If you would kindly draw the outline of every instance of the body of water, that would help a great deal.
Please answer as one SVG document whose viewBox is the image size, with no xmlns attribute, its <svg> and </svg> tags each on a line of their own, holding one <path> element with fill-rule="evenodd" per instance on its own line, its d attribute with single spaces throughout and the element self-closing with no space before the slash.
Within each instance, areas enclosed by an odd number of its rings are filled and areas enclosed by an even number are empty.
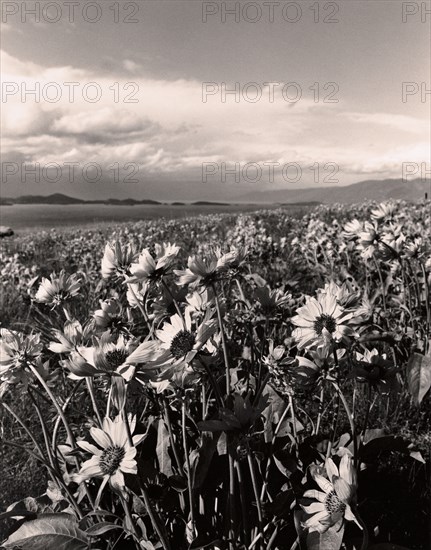
<svg viewBox="0 0 431 550">
<path fill-rule="evenodd" d="M 263 205 L 178 205 L 143 205 L 125 206 L 98 204 L 88 205 L 72 205 L 16 204 L 7 206 L 0 206 L 0 225 L 10 226 L 14 231 L 19 233 L 28 231 L 64 227 L 77 227 L 162 218 L 177 218 L 203 214 L 227 212 L 241 212 L 250 211 L 268 207 Z M 305 205 L 300 207 L 292 205 L 291 209 L 305 208 Z M 269 206 L 270 209 L 276 206 Z"/>
</svg>

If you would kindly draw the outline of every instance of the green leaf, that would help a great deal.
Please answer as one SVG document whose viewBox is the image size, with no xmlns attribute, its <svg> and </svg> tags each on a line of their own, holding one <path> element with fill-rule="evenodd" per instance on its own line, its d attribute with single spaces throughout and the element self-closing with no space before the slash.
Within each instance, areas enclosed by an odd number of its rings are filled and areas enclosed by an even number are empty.
<svg viewBox="0 0 431 550">
<path fill-rule="evenodd" d="M 49 548 L 55 548 L 55 550 L 87 550 L 89 547 L 88 539 L 86 533 L 80 529 L 74 517 L 68 514 L 45 514 L 34 520 L 25 523 L 15 532 L 11 535 L 3 545 L 4 549 L 18 547 L 22 550 L 45 550 Z"/>
<path fill-rule="evenodd" d="M 169 477 L 173 475 L 172 464 L 170 456 L 168 451 L 169 447 L 169 434 L 164 422 L 163 419 L 159 419 L 158 423 L 157 434 L 157 443 L 156 452 L 159 465 L 160 472 L 164 474 Z"/>
<path fill-rule="evenodd" d="M 409 390 L 417 405 L 419 406 L 431 386 L 431 357 L 428 353 L 426 356 L 418 353 L 413 353 L 409 360 L 407 365 L 408 375 L 408 382 Z"/>
<path fill-rule="evenodd" d="M 306 540 L 307 546 L 307 550 L 339 550 L 342 543 L 344 531 L 344 524 L 342 524 L 341 520 L 331 527 L 324 533 L 318 533 L 317 531 L 309 532 Z"/>
<path fill-rule="evenodd" d="M 201 487 L 207 476 L 210 466 L 212 460 L 217 448 L 217 439 L 206 434 L 203 434 L 201 446 L 198 450 L 198 458 L 193 467 L 193 486 L 197 488 Z"/>
<path fill-rule="evenodd" d="M 92 537 L 99 536 L 109 531 L 116 529 L 122 529 L 124 528 L 120 525 L 114 523 L 106 522 L 101 522 L 91 527 L 86 531 L 86 532 L 88 536 Z"/>
<path fill-rule="evenodd" d="M 201 421 L 197 423 L 199 430 L 204 431 L 213 432 L 217 432 L 224 431 L 229 429 L 227 423 L 220 420 L 207 420 L 205 421 Z"/>
</svg>

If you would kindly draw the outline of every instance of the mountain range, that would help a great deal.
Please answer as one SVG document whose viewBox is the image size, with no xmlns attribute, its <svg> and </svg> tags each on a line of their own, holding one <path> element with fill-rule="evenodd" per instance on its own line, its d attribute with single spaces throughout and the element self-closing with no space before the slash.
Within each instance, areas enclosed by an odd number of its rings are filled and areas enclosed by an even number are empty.
<svg viewBox="0 0 431 550">
<path fill-rule="evenodd" d="M 231 203 L 266 204 L 319 203 L 343 203 L 350 204 L 370 200 L 382 201 L 390 199 L 419 200 L 426 197 L 431 198 L 431 180 L 417 179 L 408 181 L 401 179 L 389 179 L 387 180 L 369 180 L 341 187 L 317 187 L 290 189 L 265 189 L 249 191 L 229 198 L 226 202 L 196 201 L 188 204 L 205 205 L 217 204 L 222 205 Z M 151 205 L 156 206 L 168 203 L 150 199 L 115 199 L 111 198 L 103 199 L 86 200 L 58 193 L 46 196 L 36 195 L 27 195 L 16 197 L 0 198 L 0 204 L 56 204 L 60 205 L 87 204 L 129 205 Z M 183 202 L 175 202 L 174 205 L 183 205 Z"/>
</svg>

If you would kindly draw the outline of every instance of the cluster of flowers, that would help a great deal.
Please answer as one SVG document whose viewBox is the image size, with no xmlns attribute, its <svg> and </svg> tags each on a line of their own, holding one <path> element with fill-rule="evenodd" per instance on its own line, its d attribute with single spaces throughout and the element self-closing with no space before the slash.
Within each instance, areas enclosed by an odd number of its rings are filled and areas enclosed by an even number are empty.
<svg viewBox="0 0 431 550">
<path fill-rule="evenodd" d="M 189 543 L 213 536 L 229 516 L 225 539 L 231 546 L 236 539 L 249 546 L 256 537 L 263 543 L 277 537 L 286 518 L 263 519 L 263 503 L 272 503 L 277 494 L 288 493 L 292 512 L 291 527 L 298 541 L 311 532 L 339 534 L 334 549 L 341 547 L 345 520 L 366 530 L 357 506 L 358 471 L 372 402 L 367 403 L 365 419 L 359 430 L 351 400 L 345 395 L 350 383 L 360 384 L 383 395 L 400 390 L 403 383 L 402 368 L 413 352 L 429 355 L 431 246 L 423 234 L 428 218 L 420 205 L 408 216 L 400 202 L 361 207 L 369 219 L 337 220 L 337 206 L 309 214 L 306 220 L 288 220 L 294 236 L 304 225 L 308 229 L 299 237 L 282 237 L 282 222 L 273 237 L 262 220 L 244 215 L 227 234 L 227 250 L 207 242 L 181 267 L 181 246 L 124 231 L 105 245 L 100 265 L 102 281 L 98 288 L 108 289 L 110 294 L 88 318 L 76 318 L 72 306 L 92 277 L 64 271 L 43 279 L 32 296 L 35 306 L 46 307 L 47 336 L 0 329 L 0 396 L 5 396 L 17 386 L 41 385 L 52 400 L 66 431 L 67 441 L 49 454 L 54 477 L 79 520 L 83 517 L 80 504 L 87 494 L 88 506 L 98 511 L 108 487 L 121 503 L 126 517 L 125 535 L 136 541 L 137 548 L 152 548 L 150 540 L 158 540 L 166 550 L 176 529 L 168 514 L 158 519 L 140 470 L 139 448 L 148 444 L 153 418 L 162 418 L 162 428 L 157 424 L 156 481 L 162 473 L 180 485 L 177 512 L 184 519 L 184 539 Z M 324 284 L 309 295 L 290 279 L 274 288 L 251 267 L 250 256 L 289 254 L 298 249 L 304 269 L 312 267 Z M 53 372 L 66 373 L 71 385 L 86 381 L 92 407 L 89 434 L 74 434 L 53 391 Z M 218 510 L 219 493 L 214 496 L 215 518 L 204 525 L 208 497 L 195 477 L 208 475 L 216 453 L 229 455 L 228 477 L 222 475 L 216 485 L 229 487 L 229 512 Z M 326 449 L 316 449 L 310 462 L 300 455 L 300 443 L 322 434 L 326 394 L 326 409 L 337 397 L 344 407 L 351 435 L 346 439 L 328 418 Z M 243 460 L 246 456 L 254 502 L 249 528 Z M 274 489 L 269 475 L 274 465 L 288 480 Z M 288 453 L 294 469 L 290 470 L 273 453 L 275 448 Z M 179 424 L 172 426 L 171 415 L 181 408 Z M 150 518 L 154 534 L 149 536 L 143 517 Z M 255 222 L 249 249 L 244 236 Z M 235 503 L 240 501 L 243 512 L 242 521 L 235 512 Z M 143 501 L 147 511 L 140 513 L 135 499 Z M 159 233 L 168 236 L 170 223 Z M 300 416 L 305 402 L 310 408 Z M 131 395 L 137 391 L 138 405 Z M 163 515 L 163 504 L 156 506 Z"/>
</svg>

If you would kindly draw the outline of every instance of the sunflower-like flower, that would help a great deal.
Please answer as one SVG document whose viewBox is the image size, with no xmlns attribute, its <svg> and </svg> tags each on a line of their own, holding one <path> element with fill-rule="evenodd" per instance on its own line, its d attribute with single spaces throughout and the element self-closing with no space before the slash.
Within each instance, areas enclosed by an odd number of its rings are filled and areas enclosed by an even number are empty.
<svg viewBox="0 0 431 550">
<path fill-rule="evenodd" d="M 410 258 L 419 259 L 423 257 L 424 253 L 424 245 L 422 237 L 416 237 L 407 243 L 404 250 L 405 254 Z"/>
<path fill-rule="evenodd" d="M 25 382 L 27 377 L 24 369 L 30 363 L 35 363 L 40 357 L 42 352 L 43 346 L 40 340 L 40 334 L 32 335 L 26 335 L 22 333 L 5 329 L 0 329 L 0 380 L 4 382 L 15 383 L 21 381 Z"/>
<path fill-rule="evenodd" d="M 369 259 L 374 256 L 379 249 L 379 246 L 381 242 L 381 235 L 376 224 L 372 224 L 369 222 L 365 222 L 363 231 L 359 232 L 359 241 L 357 247 L 361 252 L 361 256 L 365 259 Z"/>
<path fill-rule="evenodd" d="M 122 331 L 125 326 L 125 324 L 122 313 L 124 312 L 121 304 L 118 300 L 111 298 L 100 302 L 101 308 L 95 311 L 93 315 L 96 325 L 99 329 L 108 330 L 114 333 Z"/>
<path fill-rule="evenodd" d="M 188 258 L 188 267 L 184 270 L 174 270 L 175 274 L 179 276 L 178 285 L 190 285 L 193 287 L 210 285 L 219 280 L 224 278 L 238 270 L 244 261 L 246 254 L 246 250 L 242 248 L 232 248 L 228 253 L 222 253 L 221 248 L 217 248 L 205 256 L 201 257 L 193 256 Z"/>
<path fill-rule="evenodd" d="M 130 274 L 129 270 L 132 263 L 136 260 L 138 253 L 134 246 L 130 244 L 122 245 L 117 239 L 117 241 L 106 244 L 103 258 L 101 264 L 101 273 L 103 279 L 109 279 L 112 277 L 121 278 Z"/>
<path fill-rule="evenodd" d="M 155 254 L 153 256 L 148 248 L 143 249 L 139 257 L 137 263 L 133 263 L 130 267 L 131 276 L 126 279 L 127 283 L 146 282 L 156 282 L 169 273 L 181 247 L 167 243 L 163 243 L 163 245 L 155 244 L 154 248 Z"/>
<path fill-rule="evenodd" d="M 98 447 L 86 441 L 78 441 L 77 445 L 82 449 L 92 454 L 92 458 L 83 463 L 79 472 L 73 476 L 73 481 L 79 483 L 92 478 L 104 478 L 98 494 L 102 493 L 104 487 L 108 482 L 115 491 L 125 494 L 125 483 L 124 474 L 137 474 L 136 447 L 144 438 L 145 434 L 132 436 L 132 445 L 128 438 L 128 429 L 122 418 L 118 416 L 113 420 L 104 417 L 102 429 L 94 427 L 90 428 L 90 434 L 93 440 L 97 443 Z M 136 417 L 128 417 L 130 431 L 133 435 L 136 424 Z"/>
<path fill-rule="evenodd" d="M 312 474 L 314 480 L 319 486 L 321 490 L 309 490 L 304 493 L 304 497 L 313 499 L 316 501 L 307 506 L 302 506 L 305 512 L 312 515 L 303 524 L 304 528 L 322 533 L 341 520 L 354 521 L 362 529 L 352 509 L 355 509 L 356 501 L 357 481 L 355 468 L 352 463 L 352 459 L 346 452 L 341 459 L 339 469 L 331 458 L 327 458 L 325 464 L 326 474 L 328 479 L 317 473 Z"/>
<path fill-rule="evenodd" d="M 371 218 L 379 222 L 392 220 L 395 213 L 397 209 L 396 203 L 392 202 L 388 202 L 386 203 L 382 203 L 378 205 L 375 209 L 371 210 Z"/>
<path fill-rule="evenodd" d="M 186 299 L 187 304 L 185 310 L 193 317 L 199 317 L 203 316 L 214 307 L 215 301 L 211 289 L 205 289 L 199 292 L 197 291 L 187 294 Z"/>
<path fill-rule="evenodd" d="M 79 347 L 76 351 L 71 353 L 70 357 L 61 364 L 65 367 L 72 373 L 71 378 L 79 378 L 87 376 L 106 375 L 121 375 L 127 382 L 131 379 L 135 373 L 136 365 L 143 363 L 149 363 L 157 359 L 160 354 L 157 343 L 149 341 L 139 345 L 135 340 L 126 340 L 123 335 L 119 336 L 115 343 L 109 334 L 105 333 L 102 336 L 97 346 L 89 347 Z"/>
<path fill-rule="evenodd" d="M 347 239 L 349 240 L 357 238 L 359 235 L 364 229 L 364 223 L 359 221 L 356 218 L 346 223 L 343 228 L 343 236 Z"/>
<path fill-rule="evenodd" d="M 146 282 L 142 283 L 129 283 L 127 287 L 127 292 L 126 296 L 129 306 L 133 309 L 143 305 L 145 301 L 145 297 L 149 287 L 149 284 Z"/>
<path fill-rule="evenodd" d="M 55 307 L 65 302 L 78 294 L 81 286 L 81 282 L 78 275 L 74 274 L 67 276 L 64 270 L 61 270 L 57 278 L 54 272 L 50 276 L 50 280 L 44 277 L 35 296 L 35 301 Z"/>
<path fill-rule="evenodd" d="M 292 335 L 298 343 L 298 349 L 309 348 L 329 348 L 333 342 L 339 342 L 347 337 L 351 331 L 347 323 L 354 314 L 345 310 L 338 302 L 337 297 L 337 293 L 333 294 L 329 289 L 325 292 L 319 292 L 316 298 L 312 297 L 307 300 L 306 304 L 297 310 L 297 315 L 290 320 L 297 328 L 293 331 Z"/>
<path fill-rule="evenodd" d="M 382 236 L 382 243 L 380 247 L 381 253 L 384 256 L 389 259 L 396 257 L 402 251 L 406 238 L 402 231 L 403 227 L 399 224 L 389 223 Z"/>
<path fill-rule="evenodd" d="M 267 286 L 262 286 L 256 288 L 254 292 L 261 309 L 265 314 L 270 314 L 276 312 L 280 309 L 284 308 L 290 303 L 292 299 L 292 295 L 290 293 L 284 292 L 280 289 L 271 289 Z"/>
<path fill-rule="evenodd" d="M 69 353 L 83 345 L 85 340 L 89 337 L 89 332 L 88 327 L 84 329 L 79 321 L 74 319 L 65 321 L 63 332 L 55 329 L 52 331 L 58 342 L 50 342 L 48 349 L 55 353 Z"/>
<path fill-rule="evenodd" d="M 397 370 L 393 363 L 387 359 L 387 354 L 379 354 L 378 350 L 374 348 L 371 351 L 366 349 L 362 352 L 355 351 L 355 361 L 351 375 L 355 377 L 360 381 L 365 381 L 377 388 L 378 386 L 383 393 L 388 393 L 400 387 L 397 377 Z"/>
<path fill-rule="evenodd" d="M 156 336 L 161 343 L 161 348 L 166 352 L 159 360 L 165 364 L 173 364 L 190 363 L 195 356 L 199 352 L 209 339 L 217 330 L 217 322 L 213 319 L 205 319 L 197 328 L 193 328 L 193 323 L 190 315 L 186 313 L 183 320 L 177 313 L 170 317 L 170 322 L 165 322 L 162 328 L 156 331 Z"/>
</svg>

